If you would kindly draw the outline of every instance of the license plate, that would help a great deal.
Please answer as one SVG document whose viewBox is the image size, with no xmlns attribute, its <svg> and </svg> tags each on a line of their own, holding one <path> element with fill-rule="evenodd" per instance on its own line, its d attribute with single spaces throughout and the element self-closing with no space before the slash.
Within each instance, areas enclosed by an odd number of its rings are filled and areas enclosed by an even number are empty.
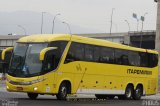
<svg viewBox="0 0 160 106">
<path fill-rule="evenodd" d="M 23 91 L 23 87 L 17 87 L 17 91 Z"/>
</svg>

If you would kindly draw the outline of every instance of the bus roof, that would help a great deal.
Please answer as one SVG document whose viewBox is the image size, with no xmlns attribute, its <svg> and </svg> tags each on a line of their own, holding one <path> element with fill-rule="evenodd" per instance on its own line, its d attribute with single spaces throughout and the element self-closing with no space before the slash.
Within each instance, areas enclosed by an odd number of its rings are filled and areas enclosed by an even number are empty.
<svg viewBox="0 0 160 106">
<path fill-rule="evenodd" d="M 116 43 L 105 40 L 91 38 L 85 37 L 74 35 L 72 35 L 72 41 L 85 43 L 88 44 L 103 46 L 111 47 L 116 48 L 128 50 L 137 51 L 146 52 L 158 54 L 158 52 L 153 50 L 149 50 L 133 47 L 129 46 Z M 60 40 L 69 41 L 71 36 L 68 34 L 38 34 L 36 35 L 32 35 L 20 38 L 17 42 L 21 42 L 28 43 L 48 42 Z"/>
</svg>

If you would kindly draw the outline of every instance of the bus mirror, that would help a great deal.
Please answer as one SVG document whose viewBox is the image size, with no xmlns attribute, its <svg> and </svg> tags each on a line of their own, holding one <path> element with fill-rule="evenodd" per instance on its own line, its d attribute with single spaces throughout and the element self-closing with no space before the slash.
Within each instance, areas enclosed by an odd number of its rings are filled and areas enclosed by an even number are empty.
<svg viewBox="0 0 160 106">
<path fill-rule="evenodd" d="M 56 47 L 50 47 L 42 49 L 39 56 L 39 60 L 43 61 L 45 56 L 48 51 L 53 50 L 58 48 Z"/>
<path fill-rule="evenodd" d="M 3 61 L 5 60 L 6 56 L 7 53 L 12 51 L 13 49 L 13 47 L 9 47 L 5 49 L 2 51 L 1 57 Z"/>
</svg>

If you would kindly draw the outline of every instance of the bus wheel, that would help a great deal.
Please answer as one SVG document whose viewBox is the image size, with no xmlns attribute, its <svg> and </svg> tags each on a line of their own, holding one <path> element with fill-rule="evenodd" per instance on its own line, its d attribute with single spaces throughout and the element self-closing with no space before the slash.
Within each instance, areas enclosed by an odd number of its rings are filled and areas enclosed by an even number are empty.
<svg viewBox="0 0 160 106">
<path fill-rule="evenodd" d="M 27 93 L 28 96 L 31 100 L 35 100 L 38 96 L 38 94 L 36 93 Z"/>
<path fill-rule="evenodd" d="M 126 88 L 125 93 L 124 95 L 120 95 L 117 97 L 121 100 L 127 100 L 132 99 L 133 95 L 133 91 L 134 89 L 132 85 L 128 85 Z"/>
<path fill-rule="evenodd" d="M 95 97 L 98 99 L 107 99 L 107 96 L 102 94 L 95 94 Z"/>
<path fill-rule="evenodd" d="M 134 88 L 130 85 L 129 84 L 126 88 L 124 98 L 127 99 L 132 99 L 133 93 Z"/>
<path fill-rule="evenodd" d="M 134 91 L 133 98 L 135 100 L 140 100 L 143 93 L 143 87 L 139 85 L 138 85 Z"/>
<path fill-rule="evenodd" d="M 67 94 L 67 89 L 68 91 L 66 84 L 64 83 L 63 82 L 60 86 L 58 94 L 56 96 L 58 100 L 66 100 Z"/>
</svg>

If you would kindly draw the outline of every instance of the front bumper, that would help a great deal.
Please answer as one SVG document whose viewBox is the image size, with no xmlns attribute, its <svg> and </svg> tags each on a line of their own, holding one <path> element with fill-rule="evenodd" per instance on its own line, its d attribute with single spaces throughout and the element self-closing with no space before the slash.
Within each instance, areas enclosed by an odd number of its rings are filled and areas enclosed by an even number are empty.
<svg viewBox="0 0 160 106">
<path fill-rule="evenodd" d="M 30 85 L 16 85 L 9 83 L 11 82 L 6 81 L 6 90 L 10 92 L 25 92 L 38 93 L 45 93 L 43 91 L 43 87 L 41 83 L 38 83 Z"/>
</svg>

